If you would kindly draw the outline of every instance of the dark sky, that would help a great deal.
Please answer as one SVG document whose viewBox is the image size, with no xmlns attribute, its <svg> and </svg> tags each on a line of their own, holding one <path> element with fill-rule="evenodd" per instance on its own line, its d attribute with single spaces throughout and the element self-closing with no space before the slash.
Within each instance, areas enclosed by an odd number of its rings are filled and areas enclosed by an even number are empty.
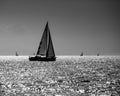
<svg viewBox="0 0 120 96">
<path fill-rule="evenodd" d="M 21 55 L 30 55 L 37 51 L 38 46 L 46 23 L 48 20 L 53 42 L 56 55 L 79 55 L 82 51 L 87 55 L 94 55 L 98 53 L 98 52 L 103 55 L 120 55 L 120 1 L 118 0 L 0 0 L 0 55 L 14 55 L 16 50 Z"/>
</svg>

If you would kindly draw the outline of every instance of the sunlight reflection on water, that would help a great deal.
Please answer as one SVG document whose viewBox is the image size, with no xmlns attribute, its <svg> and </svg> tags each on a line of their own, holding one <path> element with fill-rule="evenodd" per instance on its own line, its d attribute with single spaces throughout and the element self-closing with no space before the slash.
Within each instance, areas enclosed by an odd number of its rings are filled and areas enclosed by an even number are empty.
<svg viewBox="0 0 120 96">
<path fill-rule="evenodd" d="M 120 56 L 79 56 L 75 55 L 77 56 L 56 56 L 56 61 L 63 60 L 80 60 L 78 59 L 82 60 L 86 60 L 95 59 L 96 60 L 105 58 L 103 59 L 120 59 Z M 0 56 L 0 61 L 7 61 L 5 60 L 12 61 L 29 61 L 29 56 Z"/>
<path fill-rule="evenodd" d="M 28 60 L 28 56 L 0 56 L 0 61 L 8 61 L 6 60 L 11 61 L 24 61 Z"/>
</svg>

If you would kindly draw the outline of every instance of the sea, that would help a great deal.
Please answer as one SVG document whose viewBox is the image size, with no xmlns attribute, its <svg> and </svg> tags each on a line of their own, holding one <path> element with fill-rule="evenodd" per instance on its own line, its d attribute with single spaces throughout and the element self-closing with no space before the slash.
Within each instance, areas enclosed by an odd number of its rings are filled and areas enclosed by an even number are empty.
<svg viewBox="0 0 120 96">
<path fill-rule="evenodd" d="M 43 61 L 29 61 L 29 56 L 0 56 L 0 96 L 120 96 L 120 56 L 57 56 L 56 61 L 45 62 Z"/>
</svg>

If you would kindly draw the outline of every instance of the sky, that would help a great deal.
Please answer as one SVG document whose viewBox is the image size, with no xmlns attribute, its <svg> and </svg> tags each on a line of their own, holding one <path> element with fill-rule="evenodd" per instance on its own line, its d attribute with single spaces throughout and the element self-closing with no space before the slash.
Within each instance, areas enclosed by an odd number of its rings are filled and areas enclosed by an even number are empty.
<svg viewBox="0 0 120 96">
<path fill-rule="evenodd" d="M 101 55 L 120 55 L 120 1 L 118 0 L 0 0 L 0 55 L 15 55 L 16 50 L 20 55 L 32 55 L 32 54 L 37 52 L 38 46 L 47 21 L 48 21 L 52 38 L 53 43 L 56 55 L 80 55 L 82 51 L 85 55 L 95 55 L 98 53 Z"/>
</svg>

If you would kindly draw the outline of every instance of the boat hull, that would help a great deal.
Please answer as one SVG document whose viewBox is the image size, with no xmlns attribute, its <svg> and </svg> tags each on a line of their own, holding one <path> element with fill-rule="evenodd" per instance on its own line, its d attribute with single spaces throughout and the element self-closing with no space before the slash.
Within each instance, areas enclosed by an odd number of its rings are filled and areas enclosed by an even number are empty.
<svg viewBox="0 0 120 96">
<path fill-rule="evenodd" d="M 33 57 L 29 57 L 29 60 L 32 61 L 56 61 L 56 57 L 49 58 L 45 57 L 41 57 L 35 56 Z"/>
</svg>

